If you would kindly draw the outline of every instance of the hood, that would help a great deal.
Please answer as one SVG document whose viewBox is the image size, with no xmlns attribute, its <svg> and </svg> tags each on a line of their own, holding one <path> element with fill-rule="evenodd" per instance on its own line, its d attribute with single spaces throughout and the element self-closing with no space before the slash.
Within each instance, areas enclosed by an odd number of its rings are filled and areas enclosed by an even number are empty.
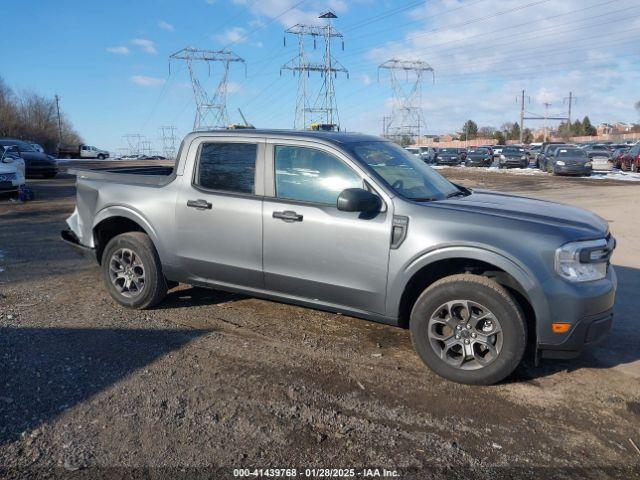
<svg viewBox="0 0 640 480">
<path fill-rule="evenodd" d="M 480 190 L 474 190 L 472 194 L 465 197 L 454 197 L 450 199 L 436 202 L 432 204 L 440 207 L 481 214 L 490 215 L 537 223 L 549 226 L 573 231 L 577 239 L 604 238 L 608 233 L 608 224 L 604 219 L 586 210 L 579 208 L 562 204 L 495 192 Z"/>
<path fill-rule="evenodd" d="M 468 153 L 467 156 L 468 158 L 475 159 L 480 159 L 489 158 L 490 156 L 490 154 L 486 153 Z"/>
<path fill-rule="evenodd" d="M 502 155 L 506 158 L 514 158 L 521 159 L 525 154 L 524 152 L 514 153 L 506 152 L 505 154 L 503 151 Z"/>
</svg>

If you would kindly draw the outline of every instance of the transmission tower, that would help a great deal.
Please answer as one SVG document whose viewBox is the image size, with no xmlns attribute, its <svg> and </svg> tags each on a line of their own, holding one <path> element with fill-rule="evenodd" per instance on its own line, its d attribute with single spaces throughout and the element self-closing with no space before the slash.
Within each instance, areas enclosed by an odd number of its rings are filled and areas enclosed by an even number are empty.
<svg viewBox="0 0 640 480">
<path fill-rule="evenodd" d="M 227 109 L 227 98 L 230 63 L 245 63 L 245 75 L 246 71 L 245 60 L 228 50 L 205 50 L 187 47 L 169 56 L 169 65 L 172 60 L 181 60 L 186 62 L 189 72 L 196 103 L 196 112 L 193 130 L 200 130 L 226 127 L 229 123 Z M 193 63 L 197 61 L 206 62 L 210 76 L 212 69 L 212 63 L 217 62 L 221 64 L 222 70 L 215 93 L 211 97 L 207 92 L 198 79 L 197 73 Z"/>
<path fill-rule="evenodd" d="M 282 66 L 280 70 L 291 70 L 294 75 L 298 74 L 298 84 L 294 128 L 299 129 L 308 128 L 310 124 L 315 123 L 325 124 L 339 130 L 339 118 L 335 92 L 334 80 L 339 73 L 345 73 L 348 79 L 348 70 L 332 56 L 332 38 L 340 38 L 344 51 L 344 44 L 343 35 L 334 28 L 331 23 L 337 16 L 332 11 L 327 11 L 318 17 L 326 20 L 326 24 L 322 26 L 297 24 L 284 32 L 296 36 L 299 50 L 298 55 Z M 323 39 L 323 52 L 322 61 L 310 61 L 305 50 L 305 37 L 312 37 L 314 50 L 317 46 L 317 39 Z M 311 93 L 308 83 L 310 72 L 320 72 L 323 80 L 320 88 L 316 95 Z"/>
<path fill-rule="evenodd" d="M 162 141 L 162 149 L 163 155 L 167 158 L 174 159 L 176 154 L 176 147 L 177 139 L 176 134 L 177 128 L 174 126 L 161 126 L 160 129 Z"/>
<path fill-rule="evenodd" d="M 388 71 L 394 97 L 391 119 L 386 123 L 384 135 L 397 140 L 408 138 L 412 143 L 420 137 L 422 128 L 426 125 L 422 111 L 422 85 L 425 75 L 430 74 L 435 82 L 435 76 L 433 68 L 426 62 L 395 59 L 391 59 L 379 65 L 378 76 L 380 76 L 380 70 Z"/>
<path fill-rule="evenodd" d="M 130 155 L 141 155 L 141 149 L 144 136 L 140 134 L 127 134 L 123 136 L 123 137 L 127 146 Z"/>
</svg>

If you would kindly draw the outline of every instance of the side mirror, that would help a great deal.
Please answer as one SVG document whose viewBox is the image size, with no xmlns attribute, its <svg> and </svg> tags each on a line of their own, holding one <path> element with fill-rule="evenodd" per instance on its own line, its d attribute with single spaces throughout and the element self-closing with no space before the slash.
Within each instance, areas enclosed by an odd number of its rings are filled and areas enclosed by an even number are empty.
<svg viewBox="0 0 640 480">
<path fill-rule="evenodd" d="M 382 202 L 380 198 L 372 193 L 361 188 L 348 188 L 341 192 L 337 199 L 337 210 L 349 212 L 376 213 L 380 211 L 382 206 Z"/>
</svg>

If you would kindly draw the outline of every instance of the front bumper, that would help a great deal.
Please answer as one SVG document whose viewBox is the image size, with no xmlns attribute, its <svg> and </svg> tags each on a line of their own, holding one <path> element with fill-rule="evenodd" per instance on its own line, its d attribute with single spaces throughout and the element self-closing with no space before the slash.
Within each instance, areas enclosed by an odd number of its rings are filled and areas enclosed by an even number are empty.
<svg viewBox="0 0 640 480">
<path fill-rule="evenodd" d="M 96 250 L 93 248 L 84 246 L 80 242 L 76 234 L 70 229 L 66 229 L 61 231 L 61 239 L 64 241 L 83 257 L 90 258 L 97 261 Z"/>
<path fill-rule="evenodd" d="M 592 171 L 592 167 L 586 167 L 579 165 L 568 165 L 562 166 L 556 165 L 552 168 L 554 168 L 554 173 L 558 174 L 571 175 L 590 175 Z"/>
<path fill-rule="evenodd" d="M 529 161 L 525 159 L 525 160 L 519 158 L 515 159 L 512 159 L 508 158 L 504 160 L 499 161 L 501 166 L 512 167 L 527 168 L 529 164 Z"/>
<path fill-rule="evenodd" d="M 578 357 L 585 347 L 595 344 L 605 339 L 611 328 L 613 321 L 613 313 L 617 283 L 617 278 L 613 267 L 609 266 L 607 277 L 602 280 L 580 284 L 571 284 L 567 282 L 557 283 L 547 285 L 547 298 L 552 311 L 548 322 L 538 323 L 538 348 L 543 358 L 551 358 L 564 359 Z M 552 333 L 551 324 L 554 322 L 564 322 L 572 325 L 569 331 L 563 334 Z"/>
</svg>

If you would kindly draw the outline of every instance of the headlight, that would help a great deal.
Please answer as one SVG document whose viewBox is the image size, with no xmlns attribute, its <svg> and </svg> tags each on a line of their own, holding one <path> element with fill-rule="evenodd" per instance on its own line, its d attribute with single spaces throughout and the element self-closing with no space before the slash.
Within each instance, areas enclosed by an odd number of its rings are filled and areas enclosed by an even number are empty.
<svg viewBox="0 0 640 480">
<path fill-rule="evenodd" d="M 505 161 L 506 159 L 506 157 L 504 155 L 500 154 L 500 161 Z"/>
<path fill-rule="evenodd" d="M 559 159 L 556 163 L 556 164 L 561 166 L 565 166 L 565 162 L 560 160 Z"/>
<path fill-rule="evenodd" d="M 586 162 L 585 165 L 587 167 L 592 167 L 592 162 Z"/>
<path fill-rule="evenodd" d="M 613 249 L 613 239 L 610 246 L 604 238 L 600 240 L 575 242 L 566 244 L 556 250 L 555 257 L 555 269 L 558 274 L 565 279 L 572 282 L 584 282 L 598 280 L 605 278 L 609 259 Z"/>
<path fill-rule="evenodd" d="M 521 160 L 525 160 L 528 158 L 524 155 L 522 155 L 521 158 Z"/>
</svg>

